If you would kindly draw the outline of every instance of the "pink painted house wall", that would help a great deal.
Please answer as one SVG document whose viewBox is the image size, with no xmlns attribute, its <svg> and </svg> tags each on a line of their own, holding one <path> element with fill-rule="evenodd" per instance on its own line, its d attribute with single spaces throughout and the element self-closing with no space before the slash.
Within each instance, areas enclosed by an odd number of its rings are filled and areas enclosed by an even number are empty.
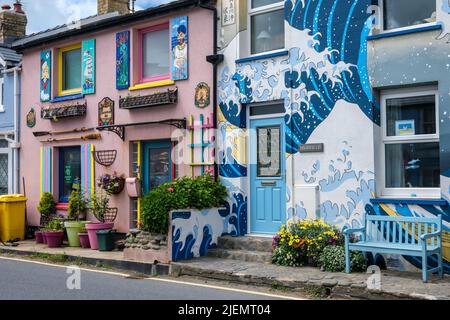
<svg viewBox="0 0 450 320">
<path fill-rule="evenodd" d="M 21 169 L 21 176 L 25 178 L 25 186 L 28 199 L 27 206 L 28 224 L 39 226 L 40 218 L 37 208 L 40 199 L 39 171 L 40 139 L 33 135 L 33 131 L 67 130 L 84 127 L 96 127 L 98 123 L 98 103 L 106 96 L 115 101 L 115 124 L 122 124 L 178 118 L 188 118 L 192 114 L 197 121 L 201 113 L 208 118 L 213 112 L 212 102 L 206 109 L 198 109 L 194 103 L 195 88 L 199 82 L 206 82 L 211 88 L 211 102 L 213 83 L 213 66 L 206 61 L 206 56 L 213 54 L 213 20 L 211 12 L 201 9 L 191 9 L 175 12 L 169 15 L 131 25 L 123 26 L 52 43 L 46 46 L 24 51 L 23 62 L 22 86 L 21 149 L 20 153 Z M 189 18 L 189 80 L 177 81 L 174 85 L 134 91 L 116 89 L 116 32 L 131 30 L 131 85 L 135 85 L 138 78 L 137 59 L 137 45 L 138 29 L 171 21 L 169 19 L 186 14 Z M 53 103 L 40 103 L 40 51 L 52 49 L 53 69 L 52 83 L 53 97 L 57 96 L 57 66 L 58 48 L 77 43 L 92 38 L 96 38 L 96 94 L 86 95 L 80 102 L 87 100 L 87 114 L 83 117 L 63 119 L 56 122 L 40 118 L 41 107 L 48 105 L 74 104 L 78 101 Z M 122 141 L 116 134 L 105 131 L 100 132 L 102 136 L 100 140 L 45 143 L 54 147 L 69 146 L 78 146 L 85 143 L 93 143 L 96 150 L 118 149 L 118 155 L 114 164 L 108 168 L 95 163 L 95 176 L 97 177 L 105 173 L 123 173 L 129 178 L 131 171 L 130 141 L 170 139 L 172 132 L 177 129 L 170 125 L 157 125 L 130 127 L 126 128 L 126 140 Z M 119 96 L 134 95 L 142 95 L 174 88 L 178 88 L 178 104 L 131 110 L 119 109 Z M 115 223 L 115 228 L 125 233 L 130 228 L 130 199 L 125 189 L 120 195 L 112 195 L 110 205 L 119 209 L 119 213 Z M 52 182 L 54 197 L 58 200 L 58 154 L 54 148 L 53 157 L 53 173 Z M 179 176 L 188 175 L 190 168 L 189 164 L 188 149 L 184 148 L 184 165 L 179 166 Z M 36 126 L 31 129 L 27 127 L 25 114 L 32 108 L 36 110 Z M 61 138 L 82 135 L 80 134 L 65 134 L 54 137 Z M 50 136 L 40 138 L 44 141 Z M 188 139 L 184 139 L 185 146 Z"/>
</svg>

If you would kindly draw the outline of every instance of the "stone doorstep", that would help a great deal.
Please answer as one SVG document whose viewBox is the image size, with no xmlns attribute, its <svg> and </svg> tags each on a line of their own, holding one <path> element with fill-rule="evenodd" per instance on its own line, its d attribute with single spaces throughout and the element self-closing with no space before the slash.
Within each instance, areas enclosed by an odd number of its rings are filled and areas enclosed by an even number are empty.
<svg viewBox="0 0 450 320">
<path fill-rule="evenodd" d="M 134 261 L 123 259 L 113 259 L 100 257 L 96 257 L 91 254 L 85 256 L 75 255 L 65 252 L 63 254 L 67 257 L 68 261 L 74 261 L 81 262 L 87 265 L 93 266 L 97 266 L 100 264 L 111 267 L 120 271 L 130 271 L 137 274 L 142 274 L 147 276 L 164 275 L 169 275 L 170 265 L 158 263 L 159 264 L 146 263 L 138 261 Z M 4 247 L 0 246 L 0 253 L 12 254 L 22 256 L 29 256 L 34 255 L 37 253 L 41 253 L 51 255 L 61 255 L 63 253 L 55 252 L 51 253 L 43 250 L 17 249 L 17 247 Z"/>
<path fill-rule="evenodd" d="M 450 299 L 450 279 L 441 280 L 437 283 L 431 283 L 423 284 L 419 273 L 417 273 L 418 278 L 413 281 L 406 277 L 396 277 L 392 275 L 383 275 L 388 283 L 380 290 L 368 289 L 365 281 L 369 275 L 363 274 L 327 273 L 312 268 L 295 268 L 281 267 L 259 263 L 250 263 L 242 262 L 226 263 L 223 259 L 207 258 L 203 258 L 189 262 L 175 262 L 171 264 L 170 276 L 189 276 L 266 286 L 280 285 L 297 290 L 307 290 L 312 287 L 322 289 L 325 294 L 331 297 L 350 299 L 372 299 L 376 300 L 391 299 L 425 300 Z M 256 271 L 266 269 L 279 269 L 280 274 L 269 274 Z M 434 287 L 434 291 L 440 291 L 439 295 L 429 293 L 431 287 Z M 236 264 L 247 266 L 247 270 L 244 268 L 236 269 Z M 402 281 L 407 283 L 403 289 L 398 283 Z M 419 293 L 419 291 L 428 291 L 428 293 Z M 303 269 L 306 275 L 300 272 Z"/>
</svg>

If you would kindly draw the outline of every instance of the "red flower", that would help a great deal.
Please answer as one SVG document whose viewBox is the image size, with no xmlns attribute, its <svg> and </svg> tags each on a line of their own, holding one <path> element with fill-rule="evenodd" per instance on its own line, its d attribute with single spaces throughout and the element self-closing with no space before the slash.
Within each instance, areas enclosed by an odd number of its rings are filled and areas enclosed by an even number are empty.
<svg viewBox="0 0 450 320">
<path fill-rule="evenodd" d="M 174 192 L 175 191 L 174 188 L 168 188 L 167 190 L 170 192 Z"/>
</svg>

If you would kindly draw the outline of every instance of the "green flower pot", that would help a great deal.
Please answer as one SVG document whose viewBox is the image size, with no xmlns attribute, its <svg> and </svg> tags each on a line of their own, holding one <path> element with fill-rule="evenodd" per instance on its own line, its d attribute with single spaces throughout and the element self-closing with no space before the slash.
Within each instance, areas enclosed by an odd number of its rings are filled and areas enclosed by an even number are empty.
<svg viewBox="0 0 450 320">
<path fill-rule="evenodd" d="M 91 223 L 88 221 L 66 221 L 64 224 L 67 233 L 69 245 L 71 247 L 79 247 L 81 246 L 80 241 L 78 234 L 80 232 L 81 232 L 86 223 Z"/>
</svg>

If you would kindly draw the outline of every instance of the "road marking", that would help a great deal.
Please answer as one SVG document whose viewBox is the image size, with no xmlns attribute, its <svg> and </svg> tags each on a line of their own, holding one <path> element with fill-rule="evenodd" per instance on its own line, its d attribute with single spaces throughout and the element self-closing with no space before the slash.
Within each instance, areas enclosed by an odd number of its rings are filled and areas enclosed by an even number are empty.
<svg viewBox="0 0 450 320">
<path fill-rule="evenodd" d="M 177 280 L 146 277 L 148 278 L 138 278 L 141 280 L 166 282 L 170 283 L 194 286 L 212 289 L 242 293 L 262 296 L 285 299 L 290 300 L 307 300 L 307 299 L 288 296 L 273 294 L 265 293 L 249 290 L 240 289 L 217 286 Z M 47 266 L 54 267 L 63 268 L 67 268 L 67 265 L 61 265 L 44 262 L 18 258 L 6 257 L 0 256 L 0 260 L 8 260 L 12 261 L 29 263 Z M 110 271 L 98 270 L 86 268 L 81 268 L 79 269 L 88 272 L 100 273 L 104 274 L 117 276 L 126 278 L 130 278 L 130 274 L 128 274 Z"/>
</svg>

